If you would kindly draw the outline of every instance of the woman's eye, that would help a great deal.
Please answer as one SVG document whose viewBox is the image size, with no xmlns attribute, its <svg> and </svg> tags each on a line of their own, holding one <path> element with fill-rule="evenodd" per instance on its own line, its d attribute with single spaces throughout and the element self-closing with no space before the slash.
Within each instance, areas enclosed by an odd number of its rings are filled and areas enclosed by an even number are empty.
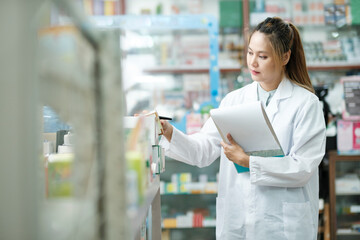
<svg viewBox="0 0 360 240">
<path fill-rule="evenodd" d="M 262 59 L 267 59 L 267 56 L 258 56 Z"/>
<path fill-rule="evenodd" d="M 249 51 L 248 52 L 249 55 L 253 55 L 253 53 Z"/>
</svg>

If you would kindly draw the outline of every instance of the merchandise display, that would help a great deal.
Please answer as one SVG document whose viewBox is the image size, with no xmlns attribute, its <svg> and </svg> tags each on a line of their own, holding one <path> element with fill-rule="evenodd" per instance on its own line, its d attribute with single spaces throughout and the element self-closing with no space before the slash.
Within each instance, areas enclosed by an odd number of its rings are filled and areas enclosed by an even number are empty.
<svg viewBox="0 0 360 240">
<path fill-rule="evenodd" d="M 136 117 L 124 117 L 125 138 L 126 150 L 125 156 L 127 164 L 127 174 L 129 177 L 127 192 L 132 199 L 128 199 L 128 203 L 132 211 L 137 209 L 133 206 L 140 206 L 143 204 L 147 189 L 156 181 L 156 175 L 159 174 L 165 170 L 164 161 L 165 157 L 164 152 L 159 145 L 159 138 L 162 133 L 161 125 L 159 123 L 159 118 L 157 114 L 148 114 L 148 115 Z"/>
<path fill-rule="evenodd" d="M 360 62 L 358 50 L 359 38 L 359 28 L 351 20 L 356 7 L 355 1 L 304 1 L 258 0 L 260 1 L 244 1 L 244 3 L 233 1 L 225 1 L 210 3 L 208 5 L 217 5 L 219 15 L 220 28 L 219 33 L 219 66 L 230 64 L 235 72 L 221 70 L 219 89 L 220 96 L 229 91 L 243 86 L 251 82 L 246 69 L 242 67 L 244 63 L 243 53 L 246 43 L 242 28 L 252 26 L 267 17 L 277 15 L 295 23 L 302 35 L 309 73 L 319 97 L 327 107 L 324 114 L 329 130 L 328 132 L 330 136 L 336 135 L 337 116 L 342 113 L 340 99 L 334 100 L 334 95 L 338 96 L 338 82 L 342 76 L 359 74 Z M 185 230 L 174 230 L 174 225 L 179 221 L 181 226 L 182 220 L 189 219 L 189 212 L 180 209 L 179 219 L 169 214 L 169 198 L 178 203 L 186 197 L 199 197 L 203 194 L 193 196 L 182 182 L 180 188 L 178 182 L 174 180 L 170 173 L 176 169 L 176 174 L 184 174 L 178 169 L 179 165 L 168 159 L 167 172 L 162 176 L 163 182 L 161 182 L 163 208 L 167 209 L 162 215 L 168 217 L 165 225 L 170 228 L 163 231 L 165 239 L 182 239 L 178 236 L 193 236 Z M 200 129 L 202 116 L 192 113 L 187 116 L 186 133 L 192 133 Z M 328 224 L 326 220 L 329 213 L 324 207 L 319 216 L 319 222 L 325 226 L 319 228 L 319 239 L 330 237 Z M 128 8 L 136 15 L 142 5 L 141 1 L 133 1 Z M 188 89 L 197 89 L 195 80 L 203 78 L 197 73 L 189 77 L 190 84 Z M 169 67 L 150 71 L 153 74 L 170 73 Z M 244 7 L 249 9 L 249 19 L 247 20 L 245 15 L 239 19 Z M 234 58 L 238 60 L 241 65 L 233 65 L 229 53 L 233 54 Z M 213 233 L 209 232 L 197 239 L 210 239 Z M 166 13 L 169 3 L 162 3 L 162 11 Z M 198 187 L 202 184 L 195 181 L 190 184 Z M 189 201 L 187 209 L 192 209 L 193 202 Z M 183 4 L 181 11 L 186 12 L 187 5 Z M 148 9 L 152 9 L 151 4 L 142 4 Z M 189 95 L 189 102 L 197 102 L 193 98 Z M 326 89 L 326 96 L 322 92 L 318 89 Z M 177 76 L 180 71 L 171 73 Z M 197 234 L 196 230 L 192 230 L 192 234 Z M 205 13 L 204 5 L 200 5 Z M 236 52 L 231 52 L 237 48 Z M 344 138 L 350 142 L 349 138 Z M 180 99 L 177 104 L 181 103 Z M 245 2 L 249 5 L 245 6 Z"/>
<path fill-rule="evenodd" d="M 161 114 L 171 117 L 173 123 L 184 132 L 190 133 L 198 130 L 207 118 L 208 110 L 218 106 L 219 97 L 218 35 L 217 22 L 211 15 L 192 15 L 190 16 L 95 16 L 91 18 L 97 27 L 107 29 L 115 28 L 121 30 L 121 48 L 124 53 L 122 65 L 126 100 L 127 114 L 132 115 L 142 111 L 155 109 Z"/>
<path fill-rule="evenodd" d="M 358 226 L 359 220 L 360 184 L 360 155 L 340 155 L 335 151 L 331 151 L 329 158 L 329 179 L 330 201 L 330 213 L 331 235 L 337 237 L 334 239 L 356 239 L 360 236 L 360 232 Z"/>
<path fill-rule="evenodd" d="M 17 209 L 28 209 L 16 212 L 26 224 L 36 218 L 37 229 L 23 231 L 31 239 L 87 239 L 172 240 L 193 239 L 200 240 L 215 239 L 218 195 L 222 191 L 218 184 L 220 164 L 220 157 L 210 165 L 201 168 L 177 161 L 165 155 L 165 146 L 159 145 L 167 126 L 160 121 L 167 121 L 178 130 L 177 134 L 191 135 L 199 132 L 207 120 L 212 118 L 224 142 L 229 142 L 225 135 L 230 132 L 248 155 L 285 156 L 282 147 L 259 100 L 242 112 L 248 117 L 244 123 L 234 117 L 241 107 L 217 109 L 226 93 L 253 83 L 251 72 L 247 67 L 248 41 L 252 28 L 268 17 L 278 16 L 296 26 L 299 31 L 305 54 L 307 71 L 323 110 L 326 127 L 326 153 L 319 167 L 319 226 L 317 232 L 317 240 L 347 240 L 360 239 L 360 0 L 161 0 L 155 1 L 133 0 L 55 0 L 41 5 L 33 18 L 31 31 L 37 38 L 31 46 L 26 47 L 32 51 L 31 58 L 36 63 L 32 70 L 19 71 L 30 66 L 28 62 L 17 63 L 11 67 L 19 70 L 17 77 L 24 78 L 26 89 L 11 94 L 4 102 L 14 102 L 13 97 L 18 95 L 25 99 L 31 92 L 33 108 L 25 105 L 24 119 L 13 111 L 5 114 L 22 124 L 12 137 L 19 141 L 20 153 L 25 144 L 32 146 L 33 155 L 29 159 L 18 153 L 4 156 L 10 160 L 4 167 L 14 176 L 25 175 L 34 187 L 19 188 L 16 198 L 27 196 L 27 191 L 36 192 L 28 198 L 29 205 L 10 203 Z M 0 239 L 21 239 L 11 231 L 2 227 L 0 231 Z M 234 163 L 238 174 L 250 174 L 252 166 L 242 167 Z M 18 172 L 13 174 L 10 170 L 17 161 L 21 157 Z M 12 52 L 19 54 L 17 49 L 29 51 L 19 44 Z M 32 89 L 27 82 L 31 77 L 36 78 Z M 12 61 L 11 56 L 3 56 L 2 62 Z M 27 138 L 21 139 L 21 134 L 31 134 L 31 141 Z M 24 35 L 13 36 L 13 42 Z M 12 210 L 2 214 L 7 218 Z M 16 78 L 5 74 L 4 79 Z M 261 139 L 251 138 L 256 133 Z M 14 178 L 3 176 L 15 183 Z M 17 180 L 24 183 L 24 176 Z M 25 132 L 23 126 L 30 129 Z"/>
<path fill-rule="evenodd" d="M 193 175 L 190 173 L 173 173 L 171 176 L 171 182 L 167 182 L 161 181 L 160 184 L 160 193 L 164 195 L 169 194 L 217 194 L 217 182 L 208 182 L 208 178 L 206 174 L 199 175 L 199 181 L 197 182 L 192 181 L 191 176 Z"/>
<path fill-rule="evenodd" d="M 137 235 L 144 239 L 158 239 L 161 234 L 160 207 L 160 187 L 159 174 L 165 170 L 165 156 L 157 141 L 162 131 L 158 114 L 135 117 L 125 117 L 121 77 L 121 71 L 117 71 L 121 63 L 121 53 L 119 49 L 119 39 L 115 37 L 112 30 L 104 31 L 92 26 L 81 12 L 73 11 L 77 5 L 67 1 L 59 2 L 54 8 L 50 26 L 42 27 L 39 33 L 39 73 L 42 84 L 40 92 L 42 104 L 52 109 L 64 123 L 55 127 L 70 126 L 70 132 L 62 128 L 56 134 L 56 152 L 50 154 L 52 144 L 48 132 L 44 137 L 45 152 L 46 197 L 39 197 L 42 208 L 39 214 L 41 223 L 50 222 L 58 227 L 43 225 L 40 235 L 47 239 L 65 239 L 65 236 L 75 236 L 79 239 L 91 239 L 104 238 L 105 231 L 111 236 L 127 239 L 134 239 Z M 108 223 L 102 227 L 97 227 L 97 221 Z M 84 231 L 90 227 L 93 231 Z M 53 122 L 43 122 L 47 125 Z"/>
<path fill-rule="evenodd" d="M 315 65 L 322 64 L 341 64 L 339 65 L 348 64 L 360 63 L 360 54 L 359 50 L 360 42 L 360 38 L 357 36 L 352 38 L 344 37 L 340 40 L 331 40 L 324 42 L 304 42 L 304 48 L 306 55 L 307 60 L 309 64 Z"/>
</svg>

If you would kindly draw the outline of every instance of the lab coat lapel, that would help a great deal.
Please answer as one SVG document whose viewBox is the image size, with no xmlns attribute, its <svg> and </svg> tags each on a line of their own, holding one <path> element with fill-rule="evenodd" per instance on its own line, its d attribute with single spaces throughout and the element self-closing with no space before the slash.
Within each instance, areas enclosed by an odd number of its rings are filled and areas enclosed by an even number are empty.
<svg viewBox="0 0 360 240">
<path fill-rule="evenodd" d="M 253 102 L 258 100 L 257 93 L 257 89 L 258 83 L 254 81 L 254 82 L 250 84 L 249 89 L 249 90 L 245 92 L 245 102 Z"/>
<path fill-rule="evenodd" d="M 266 112 L 270 122 L 272 122 L 274 118 L 274 117 L 278 111 L 279 104 L 281 99 L 283 99 L 287 98 L 291 96 L 293 90 L 293 86 L 291 82 L 286 78 L 284 78 L 280 83 L 273 97 L 273 98 L 265 109 Z"/>
<path fill-rule="evenodd" d="M 272 122 L 274 117 L 278 110 L 278 103 L 279 103 L 278 99 L 275 99 L 276 92 L 273 97 L 273 98 L 265 109 L 266 112 L 268 117 L 269 121 Z"/>
</svg>

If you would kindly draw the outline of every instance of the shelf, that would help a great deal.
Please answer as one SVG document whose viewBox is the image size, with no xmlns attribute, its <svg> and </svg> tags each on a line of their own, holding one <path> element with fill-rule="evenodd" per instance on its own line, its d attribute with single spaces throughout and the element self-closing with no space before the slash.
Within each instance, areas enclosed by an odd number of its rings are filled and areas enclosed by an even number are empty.
<svg viewBox="0 0 360 240">
<path fill-rule="evenodd" d="M 161 196 L 171 196 L 186 195 L 215 195 L 218 193 L 167 193 L 165 194 L 161 194 Z"/>
<path fill-rule="evenodd" d="M 156 196 L 156 195 L 159 191 L 160 181 L 160 179 L 158 175 L 154 178 L 154 180 L 149 187 L 146 192 L 143 204 L 142 204 L 136 212 L 137 213 L 131 214 L 130 219 L 131 223 L 132 233 L 136 233 L 140 228 L 140 227 L 148 212 L 150 206 Z"/>
<path fill-rule="evenodd" d="M 357 232 L 350 229 L 338 229 L 337 231 L 337 235 L 340 236 L 344 235 L 348 236 L 350 235 L 354 235 L 358 236 L 359 235 L 360 237 L 360 232 Z"/>
<path fill-rule="evenodd" d="M 53 228 L 45 228 L 41 229 L 41 233 L 44 239 L 54 239 L 55 235 L 57 237 L 55 239 L 66 239 L 69 237 L 68 233 L 82 233 L 86 231 L 89 235 L 88 236 L 96 234 L 95 233 L 94 229 L 89 229 L 88 226 L 95 226 L 96 222 L 96 212 L 94 206 L 96 204 L 94 200 L 90 199 L 80 199 L 72 197 L 66 197 L 62 198 L 52 198 L 46 199 L 42 204 L 42 210 L 39 215 L 40 223 L 41 226 L 50 226 Z"/>
<path fill-rule="evenodd" d="M 175 74 L 194 73 L 209 73 L 209 67 L 185 66 L 172 67 L 168 67 L 164 66 L 165 67 L 156 67 L 152 68 L 144 69 L 144 73 L 153 74 Z M 241 69 L 237 67 L 221 67 L 220 70 L 221 73 L 234 72 L 241 72 Z"/>
<path fill-rule="evenodd" d="M 161 228 L 164 230 L 171 229 L 169 230 L 173 230 L 180 229 L 178 230 L 185 229 L 211 229 L 217 227 L 215 226 L 204 226 L 202 227 L 177 227 L 171 228 L 172 227 L 163 228 L 165 227 Z"/>
<path fill-rule="evenodd" d="M 144 69 L 144 73 L 151 74 L 174 74 L 195 73 L 206 73 L 210 72 L 208 67 L 185 66 L 180 66 L 178 67 L 156 67 L 152 68 Z M 314 64 L 308 65 L 307 68 L 310 71 L 321 71 L 344 70 L 360 70 L 360 63 L 354 64 L 339 62 L 340 63 Z M 221 73 L 226 73 L 237 72 L 239 73 L 243 70 L 239 67 L 221 67 L 220 70 Z"/>
<path fill-rule="evenodd" d="M 356 69 L 360 70 L 360 63 L 352 64 L 341 62 L 331 62 L 331 63 L 313 64 L 308 64 L 307 69 L 311 71 L 323 71 L 340 70 L 356 70 Z"/>
<path fill-rule="evenodd" d="M 343 193 L 336 193 L 336 196 L 349 196 L 356 195 L 360 195 L 360 192 L 345 192 Z"/>
<path fill-rule="evenodd" d="M 335 184 L 337 171 L 338 163 L 344 163 L 348 164 L 356 162 L 360 162 L 360 155 L 338 155 L 337 151 L 329 151 L 329 184 L 330 196 L 329 194 L 330 200 L 330 209 L 331 239 L 336 239 L 336 236 L 345 235 L 349 236 L 354 235 L 358 236 L 360 233 L 354 231 L 346 225 L 349 221 L 353 222 L 357 222 L 359 214 L 355 214 L 347 215 L 337 214 L 336 210 L 337 206 L 337 201 L 343 199 L 338 199 L 338 197 L 354 196 L 358 197 L 360 194 L 359 192 L 350 192 L 336 193 L 336 189 Z M 347 228 L 338 228 L 338 226 L 342 226 Z"/>
<path fill-rule="evenodd" d="M 355 162 L 360 160 L 360 155 L 338 155 L 336 151 L 331 151 L 330 154 L 330 156 L 333 156 L 337 158 L 334 158 L 334 161 L 338 162 L 343 161 L 355 161 Z"/>
</svg>

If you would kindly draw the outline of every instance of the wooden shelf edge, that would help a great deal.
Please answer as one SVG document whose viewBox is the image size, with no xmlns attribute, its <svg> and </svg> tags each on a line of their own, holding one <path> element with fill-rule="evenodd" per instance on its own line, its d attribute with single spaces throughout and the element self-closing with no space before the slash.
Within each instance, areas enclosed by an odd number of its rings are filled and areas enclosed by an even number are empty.
<svg viewBox="0 0 360 240">
<path fill-rule="evenodd" d="M 335 161 L 359 161 L 360 159 L 360 155 L 340 155 L 334 150 L 329 152 L 329 156 L 333 156 L 330 158 Z"/>
</svg>

